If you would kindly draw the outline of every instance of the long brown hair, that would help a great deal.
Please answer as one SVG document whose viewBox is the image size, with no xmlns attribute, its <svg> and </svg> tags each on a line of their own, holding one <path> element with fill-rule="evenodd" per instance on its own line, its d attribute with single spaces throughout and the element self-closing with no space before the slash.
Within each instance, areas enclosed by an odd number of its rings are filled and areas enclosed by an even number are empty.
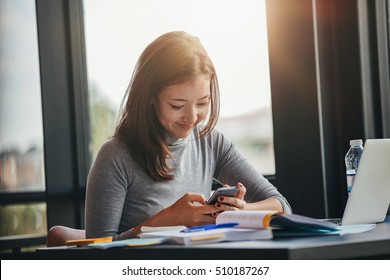
<svg viewBox="0 0 390 280">
<path fill-rule="evenodd" d="M 136 65 L 128 88 L 122 103 L 118 124 L 114 136 L 125 142 L 132 157 L 155 181 L 173 180 L 172 170 L 165 161 L 171 156 L 170 150 L 166 142 L 164 130 L 158 120 L 154 107 L 151 105 L 161 91 L 169 86 L 193 81 L 198 75 L 206 75 L 210 77 L 210 93 L 211 97 L 209 114 L 207 120 L 199 134 L 200 138 L 207 136 L 215 126 L 219 115 L 219 90 L 217 76 L 212 62 L 198 38 L 184 32 L 176 31 L 163 34 L 148 45 L 141 55 Z"/>
</svg>

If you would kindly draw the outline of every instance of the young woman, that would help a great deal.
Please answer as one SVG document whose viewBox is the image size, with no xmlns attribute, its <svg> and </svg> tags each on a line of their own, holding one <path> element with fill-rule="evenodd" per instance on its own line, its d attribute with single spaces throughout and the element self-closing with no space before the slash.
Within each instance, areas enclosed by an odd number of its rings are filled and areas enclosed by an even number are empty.
<svg viewBox="0 0 390 280">
<path fill-rule="evenodd" d="M 213 64 L 198 38 L 183 32 L 170 32 L 159 37 L 144 49 L 137 63 L 121 108 L 121 114 L 114 136 L 103 144 L 91 168 L 88 178 L 86 198 L 86 238 L 112 236 L 116 240 L 135 237 L 142 226 L 158 226 L 179 225 L 192 226 L 213 223 L 219 212 L 224 211 L 272 209 L 289 213 L 291 209 L 285 198 L 257 171 L 248 162 L 236 149 L 233 144 L 214 128 L 219 114 L 219 91 L 217 77 Z M 219 197 L 219 201 L 212 205 L 207 205 L 206 200 L 210 195 L 213 177 L 228 185 L 237 185 L 239 191 L 235 197 Z"/>
</svg>

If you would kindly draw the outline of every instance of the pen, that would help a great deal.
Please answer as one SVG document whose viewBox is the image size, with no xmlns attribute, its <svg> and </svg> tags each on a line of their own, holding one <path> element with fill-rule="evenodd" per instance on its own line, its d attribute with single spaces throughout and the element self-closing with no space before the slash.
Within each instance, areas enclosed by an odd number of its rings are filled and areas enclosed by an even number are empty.
<svg viewBox="0 0 390 280">
<path fill-rule="evenodd" d="M 238 223 L 225 223 L 221 224 L 212 224 L 201 226 L 196 226 L 189 228 L 181 230 L 180 232 L 186 233 L 193 232 L 211 230 L 213 229 L 224 228 L 234 227 L 240 224 Z"/>
</svg>

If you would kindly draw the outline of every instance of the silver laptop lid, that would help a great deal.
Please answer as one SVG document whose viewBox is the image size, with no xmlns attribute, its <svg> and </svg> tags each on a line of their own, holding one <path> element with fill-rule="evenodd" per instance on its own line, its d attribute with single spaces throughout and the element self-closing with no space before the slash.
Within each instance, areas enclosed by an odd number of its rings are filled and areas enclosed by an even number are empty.
<svg viewBox="0 0 390 280">
<path fill-rule="evenodd" d="M 353 186 L 348 198 L 341 225 L 373 223 L 383 222 L 386 216 L 390 202 L 390 139 L 368 139 L 365 143 L 363 152 Z"/>
</svg>

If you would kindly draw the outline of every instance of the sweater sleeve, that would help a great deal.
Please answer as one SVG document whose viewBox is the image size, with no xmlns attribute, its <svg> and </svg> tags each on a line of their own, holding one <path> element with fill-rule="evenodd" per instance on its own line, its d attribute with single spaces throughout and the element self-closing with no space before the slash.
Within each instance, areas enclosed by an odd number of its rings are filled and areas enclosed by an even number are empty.
<svg viewBox="0 0 390 280">
<path fill-rule="evenodd" d="M 277 198 L 281 203 L 283 207 L 283 211 L 286 213 L 292 213 L 291 207 L 284 196 L 257 170 L 253 167 L 243 155 L 235 148 L 234 144 L 224 137 L 222 133 L 214 130 L 213 135 L 214 154 L 216 161 L 215 177 L 221 181 L 230 185 L 236 185 L 239 181 L 246 187 L 247 191 L 244 199 L 248 202 L 254 202 L 263 200 L 272 197 Z"/>
<path fill-rule="evenodd" d="M 123 206 L 125 201 L 128 183 L 127 174 L 123 163 L 127 154 L 123 147 L 115 140 L 111 139 L 104 143 L 98 153 L 89 173 L 87 182 L 85 214 L 86 224 L 86 238 L 110 236 L 116 237 L 121 219 Z"/>
</svg>

